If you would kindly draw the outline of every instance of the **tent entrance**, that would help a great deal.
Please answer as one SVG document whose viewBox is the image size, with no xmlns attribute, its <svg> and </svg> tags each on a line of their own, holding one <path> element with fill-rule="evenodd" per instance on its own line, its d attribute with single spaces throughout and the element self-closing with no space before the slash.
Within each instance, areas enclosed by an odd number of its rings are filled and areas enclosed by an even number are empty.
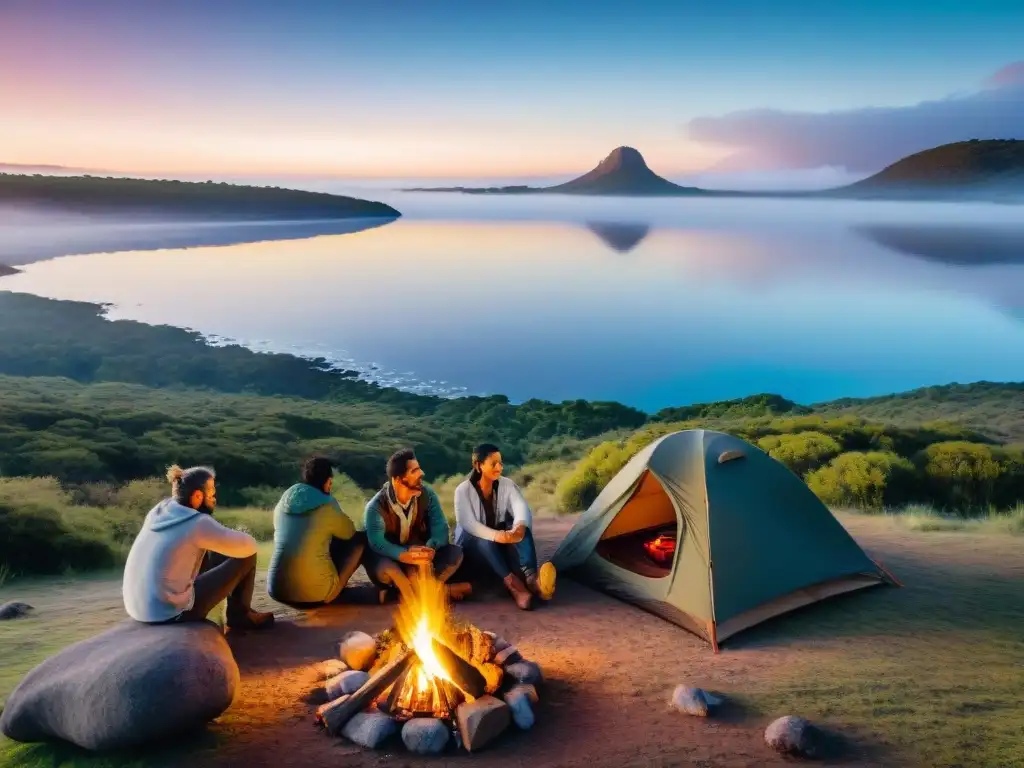
<svg viewBox="0 0 1024 768">
<path fill-rule="evenodd" d="M 605 530 L 595 548 L 598 555 L 619 567 L 649 578 L 664 578 L 670 575 L 675 558 L 675 551 L 680 548 L 683 531 L 680 527 L 674 506 L 661 484 L 650 471 L 646 471 L 633 494 Z"/>
</svg>

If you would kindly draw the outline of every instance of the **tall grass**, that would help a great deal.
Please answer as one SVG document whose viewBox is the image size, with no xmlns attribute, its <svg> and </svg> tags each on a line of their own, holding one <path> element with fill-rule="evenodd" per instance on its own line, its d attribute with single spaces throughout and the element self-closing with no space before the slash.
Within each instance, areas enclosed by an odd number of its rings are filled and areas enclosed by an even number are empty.
<svg viewBox="0 0 1024 768">
<path fill-rule="evenodd" d="M 897 510 L 890 510 L 886 513 L 893 516 L 905 527 L 911 530 L 922 532 L 935 532 L 968 531 L 982 533 L 1020 535 L 1024 535 L 1024 503 L 1019 503 L 1013 508 L 1006 510 L 991 508 L 967 514 L 944 511 L 925 504 L 913 504 Z"/>
<path fill-rule="evenodd" d="M 0 478 L 0 585 L 16 576 L 91 570 L 118 566 L 124 562 L 149 510 L 168 494 L 166 481 L 156 479 L 136 480 L 121 486 L 106 484 L 82 484 L 65 486 L 54 477 Z M 249 490 L 247 498 L 256 503 L 241 507 L 217 508 L 216 517 L 224 525 L 247 532 L 260 542 L 273 541 L 273 508 L 284 489 L 261 487 Z M 334 494 L 358 528 L 362 528 L 363 510 L 367 495 L 345 475 L 335 477 Z"/>
</svg>

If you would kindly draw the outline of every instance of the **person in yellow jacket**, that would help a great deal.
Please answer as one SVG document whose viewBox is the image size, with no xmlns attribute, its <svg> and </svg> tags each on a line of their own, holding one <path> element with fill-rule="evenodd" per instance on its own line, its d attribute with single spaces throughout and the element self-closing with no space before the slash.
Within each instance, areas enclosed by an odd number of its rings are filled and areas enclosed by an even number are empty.
<svg viewBox="0 0 1024 768">
<path fill-rule="evenodd" d="M 312 457 L 305 462 L 302 471 L 302 480 L 285 491 L 274 510 L 274 547 L 267 578 L 268 594 L 278 602 L 299 607 L 329 603 L 336 600 L 361 562 L 365 548 L 365 535 L 356 532 L 354 524 L 331 494 L 333 486 L 333 463 L 325 457 Z"/>
</svg>

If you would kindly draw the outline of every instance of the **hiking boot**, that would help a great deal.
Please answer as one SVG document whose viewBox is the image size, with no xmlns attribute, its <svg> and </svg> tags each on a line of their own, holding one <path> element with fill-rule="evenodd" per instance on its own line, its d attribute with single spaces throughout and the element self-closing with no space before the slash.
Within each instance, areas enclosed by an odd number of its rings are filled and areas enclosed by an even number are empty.
<svg viewBox="0 0 1024 768">
<path fill-rule="evenodd" d="M 451 601 L 460 601 L 472 594 L 472 585 L 467 582 L 461 582 L 457 583 L 451 583 L 446 585 L 446 589 L 448 597 Z"/>
<path fill-rule="evenodd" d="M 554 596 L 556 577 L 556 570 L 552 563 L 546 562 L 540 568 L 539 573 L 532 573 L 527 576 L 526 585 L 530 592 L 546 601 L 550 600 Z"/>
<path fill-rule="evenodd" d="M 514 572 L 503 579 L 505 584 L 519 608 L 523 610 L 530 610 L 532 606 L 532 596 L 525 586 L 520 578 Z"/>
</svg>

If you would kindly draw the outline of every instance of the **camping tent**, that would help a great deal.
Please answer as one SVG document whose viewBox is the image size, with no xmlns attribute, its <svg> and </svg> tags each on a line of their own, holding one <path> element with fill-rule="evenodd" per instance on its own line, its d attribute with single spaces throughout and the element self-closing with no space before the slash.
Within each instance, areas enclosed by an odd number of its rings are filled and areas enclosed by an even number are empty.
<svg viewBox="0 0 1024 768">
<path fill-rule="evenodd" d="M 670 433 L 642 450 L 608 483 L 558 548 L 552 561 L 563 574 L 641 607 L 687 629 L 710 642 L 716 651 L 721 641 L 760 622 L 827 597 L 895 580 L 871 560 L 805 483 L 782 464 L 749 443 L 729 434 L 699 429 Z"/>
</svg>

